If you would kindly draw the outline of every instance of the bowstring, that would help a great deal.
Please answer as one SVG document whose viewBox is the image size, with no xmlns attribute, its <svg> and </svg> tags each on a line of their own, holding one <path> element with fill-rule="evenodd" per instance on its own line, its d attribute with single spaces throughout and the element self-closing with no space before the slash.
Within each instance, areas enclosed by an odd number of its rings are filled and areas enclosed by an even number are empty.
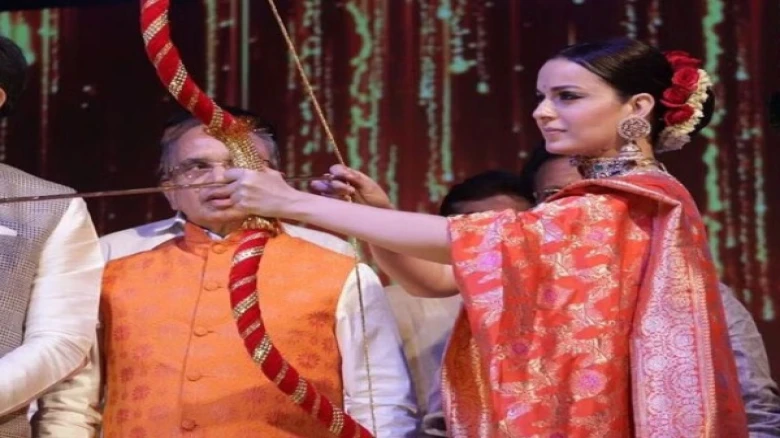
<svg viewBox="0 0 780 438">
<path fill-rule="evenodd" d="M 274 0 L 267 0 L 268 4 L 289 51 L 292 56 L 297 69 L 304 85 L 307 94 L 312 103 L 319 121 L 325 132 L 327 140 L 331 144 L 338 162 L 343 166 L 348 167 L 326 118 L 303 66 L 294 44 L 291 38 Z M 366 318 L 364 306 L 364 299 L 359 267 L 360 261 L 357 239 L 350 236 L 350 242 L 354 252 L 356 282 L 358 293 L 363 343 L 363 352 L 366 372 L 368 380 L 369 402 L 371 415 L 373 436 L 377 436 L 375 409 L 368 344 L 367 339 Z M 349 196 L 348 201 L 353 203 L 353 197 Z"/>
</svg>

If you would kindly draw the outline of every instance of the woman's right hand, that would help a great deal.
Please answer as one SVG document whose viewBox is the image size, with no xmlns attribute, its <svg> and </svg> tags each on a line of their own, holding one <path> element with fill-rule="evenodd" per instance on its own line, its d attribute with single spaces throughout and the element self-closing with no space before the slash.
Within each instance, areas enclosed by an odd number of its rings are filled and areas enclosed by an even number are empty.
<svg viewBox="0 0 780 438">
<path fill-rule="evenodd" d="M 352 197 L 356 202 L 378 208 L 392 209 L 394 208 L 387 194 L 378 183 L 363 173 L 339 164 L 330 167 L 330 174 L 333 178 L 313 181 L 310 186 L 313 191 L 324 196 L 338 198 L 342 199 L 348 197 Z"/>
</svg>

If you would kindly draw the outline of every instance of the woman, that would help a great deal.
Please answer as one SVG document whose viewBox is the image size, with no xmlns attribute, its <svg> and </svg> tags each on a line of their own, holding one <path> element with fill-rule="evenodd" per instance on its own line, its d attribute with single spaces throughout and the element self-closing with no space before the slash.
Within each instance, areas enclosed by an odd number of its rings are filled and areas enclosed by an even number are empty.
<svg viewBox="0 0 780 438">
<path fill-rule="evenodd" d="M 231 197 L 232 205 L 211 213 L 224 216 L 261 215 L 299 220 L 359 238 L 390 251 L 454 267 L 457 284 L 463 296 L 489 394 L 483 408 L 489 419 L 481 422 L 479 412 L 461 412 L 459 422 L 473 413 L 478 430 L 466 427 L 455 436 L 676 436 L 748 436 L 712 262 L 701 218 L 688 192 L 654 160 L 654 152 L 678 148 L 707 123 L 713 107 L 708 78 L 695 60 L 678 51 L 667 54 L 628 38 L 599 43 L 585 43 L 566 48 L 543 65 L 537 79 L 539 103 L 533 115 L 551 152 L 576 157 L 585 180 L 564 189 L 539 208 L 526 212 L 486 213 L 450 218 L 376 209 L 299 192 L 286 185 L 278 172 L 226 171 L 229 187 L 202 191 L 202 197 Z M 452 290 L 452 278 L 439 265 L 436 275 L 400 256 L 396 267 L 416 268 L 442 296 Z M 454 404 L 475 395 L 455 389 Z"/>
</svg>

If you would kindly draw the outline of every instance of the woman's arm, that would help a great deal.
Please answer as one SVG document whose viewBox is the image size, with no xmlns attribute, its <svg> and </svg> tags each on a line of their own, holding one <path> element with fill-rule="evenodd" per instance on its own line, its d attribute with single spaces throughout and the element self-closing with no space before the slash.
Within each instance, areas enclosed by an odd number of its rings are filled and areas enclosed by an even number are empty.
<svg viewBox="0 0 780 438">
<path fill-rule="evenodd" d="M 441 298 L 457 294 L 458 290 L 452 269 L 449 265 L 440 264 L 401 254 L 373 245 L 369 245 L 375 260 L 381 269 L 395 281 L 401 285 L 405 291 L 412 295 L 423 297 Z M 320 195 L 342 199 L 348 196 L 352 197 L 358 203 L 384 209 L 395 209 L 388 195 L 378 183 L 362 172 L 340 165 L 335 165 L 330 168 L 331 178 L 313 182 L 310 187 Z"/>
<path fill-rule="evenodd" d="M 428 298 L 442 298 L 452 296 L 459 293 L 451 265 L 438 263 L 393 252 L 371 244 L 370 248 L 376 261 L 382 270 L 400 285 L 405 291 L 411 295 Z"/>
<path fill-rule="evenodd" d="M 446 219 L 438 216 L 382 209 L 360 205 L 301 192 L 289 193 L 287 205 L 278 212 L 278 216 L 309 223 L 339 233 L 354 236 L 359 239 L 394 252 L 442 264 L 450 263 L 450 247 Z M 268 214 L 268 210 L 260 199 L 256 199 L 249 209 L 251 213 L 259 215 Z"/>
<path fill-rule="evenodd" d="M 450 263 L 450 246 L 446 219 L 438 216 L 381 209 L 328 198 L 298 191 L 287 185 L 280 173 L 272 170 L 254 171 L 243 169 L 229 169 L 224 175 L 227 185 L 223 187 L 200 189 L 200 198 L 211 219 L 217 221 L 241 220 L 252 215 L 297 220 L 339 233 L 353 236 L 374 245 L 399 253 L 443 264 Z M 226 205 L 222 203 L 215 204 L 207 201 L 216 198 L 230 198 L 231 202 Z"/>
</svg>

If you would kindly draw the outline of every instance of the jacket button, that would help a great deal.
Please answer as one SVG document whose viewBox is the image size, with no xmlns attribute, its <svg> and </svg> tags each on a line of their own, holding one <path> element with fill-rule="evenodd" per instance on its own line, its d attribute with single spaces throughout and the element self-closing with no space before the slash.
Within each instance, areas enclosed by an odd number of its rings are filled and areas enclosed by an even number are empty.
<svg viewBox="0 0 780 438">
<path fill-rule="evenodd" d="M 195 429 L 197 425 L 194 420 L 188 419 L 186 419 L 182 421 L 181 425 L 182 429 L 189 431 L 193 430 Z"/>
</svg>

